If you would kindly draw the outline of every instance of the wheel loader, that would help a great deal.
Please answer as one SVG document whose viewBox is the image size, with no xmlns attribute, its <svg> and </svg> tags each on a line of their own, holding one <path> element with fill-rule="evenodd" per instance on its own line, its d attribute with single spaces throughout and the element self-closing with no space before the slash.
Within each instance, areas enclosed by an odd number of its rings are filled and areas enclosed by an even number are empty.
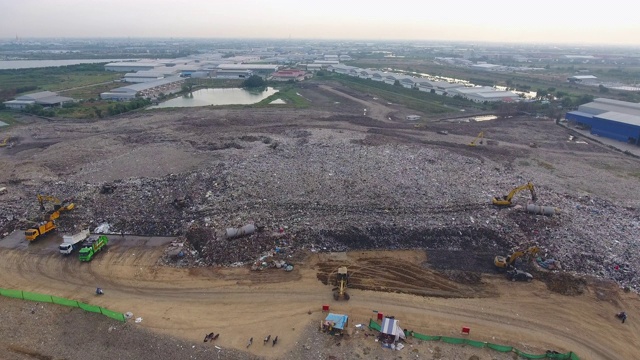
<svg viewBox="0 0 640 360">
<path fill-rule="evenodd" d="M 348 284 L 348 279 L 349 277 L 347 267 L 343 266 L 343 267 L 338 268 L 337 272 L 336 281 L 336 286 L 333 290 L 333 294 L 334 300 L 339 300 L 344 299 L 342 300 L 348 301 L 350 298 L 346 291 Z"/>
</svg>

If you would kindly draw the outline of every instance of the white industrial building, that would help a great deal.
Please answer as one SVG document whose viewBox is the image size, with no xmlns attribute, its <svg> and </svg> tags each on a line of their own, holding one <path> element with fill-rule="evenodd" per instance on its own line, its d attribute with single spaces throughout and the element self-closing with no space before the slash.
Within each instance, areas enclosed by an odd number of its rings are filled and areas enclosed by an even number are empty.
<svg viewBox="0 0 640 360">
<path fill-rule="evenodd" d="M 469 93 L 465 97 L 470 100 L 478 103 L 485 102 L 496 102 L 501 101 L 510 102 L 519 101 L 519 96 L 512 92 L 508 91 L 494 91 L 492 92 Z"/>
<path fill-rule="evenodd" d="M 251 70 L 214 70 L 213 73 L 213 77 L 220 79 L 244 79 L 248 78 L 253 75 L 253 71 Z"/>
<path fill-rule="evenodd" d="M 454 89 L 464 87 L 464 85 L 463 84 L 455 83 L 450 83 L 443 81 L 436 81 L 431 83 L 434 89 L 436 94 L 441 95 L 445 95 L 450 91 Z"/>
<path fill-rule="evenodd" d="M 306 69 L 309 71 L 318 71 L 323 69 L 323 68 L 327 66 L 322 64 L 317 64 L 313 63 L 315 64 L 308 64 L 306 65 Z"/>
<path fill-rule="evenodd" d="M 332 64 L 327 67 L 328 70 L 336 73 L 354 76 L 358 76 L 358 73 L 361 69 L 357 67 L 340 64 Z"/>
<path fill-rule="evenodd" d="M 234 71 L 244 70 L 244 71 L 248 70 L 252 71 L 254 75 L 258 75 L 267 76 L 278 70 L 280 67 L 279 65 L 267 64 L 221 64 L 216 68 L 219 70 L 236 70 Z"/>
<path fill-rule="evenodd" d="M 336 65 L 341 63 L 337 60 L 314 60 L 313 64 L 331 65 Z"/>
<path fill-rule="evenodd" d="M 175 93 L 181 91 L 182 82 L 185 80 L 179 76 L 171 76 L 163 79 L 130 85 L 114 89 L 100 94 L 101 99 L 106 100 L 130 100 L 140 96 L 147 98 L 152 98 L 156 96 L 160 93 L 169 94 Z"/>
<path fill-rule="evenodd" d="M 483 64 L 479 64 L 471 65 L 472 70 L 473 69 L 487 71 L 501 71 L 507 69 L 504 66 L 495 64 L 489 64 L 485 63 Z"/>
<path fill-rule="evenodd" d="M 114 63 L 109 63 L 105 65 L 105 70 L 108 71 L 123 72 L 127 72 L 142 71 L 151 70 L 161 65 L 161 64 L 153 62 L 116 62 Z"/>
<path fill-rule="evenodd" d="M 165 76 L 163 73 L 154 71 L 137 71 L 139 72 L 125 74 L 124 81 L 130 83 L 141 83 L 159 80 L 164 78 Z"/>
<path fill-rule="evenodd" d="M 418 79 L 416 86 L 417 86 L 418 90 L 426 92 L 431 92 L 433 89 L 435 93 L 435 87 L 436 89 L 437 82 L 428 80 L 426 79 Z"/>
<path fill-rule="evenodd" d="M 367 79 L 371 79 L 373 76 L 373 74 L 380 72 L 375 70 L 369 69 L 360 69 L 358 73 L 358 77 Z"/>
<path fill-rule="evenodd" d="M 61 106 L 65 103 L 74 101 L 74 99 L 72 98 L 60 96 L 57 93 L 49 91 L 40 92 L 29 94 L 19 96 L 14 100 L 7 101 L 2 103 L 8 108 L 11 109 L 23 109 L 30 105 L 40 105 L 44 107 L 50 107 Z"/>
<path fill-rule="evenodd" d="M 567 79 L 568 82 L 577 83 L 582 83 L 586 84 L 587 83 L 592 84 L 598 82 L 598 78 L 596 76 L 590 75 L 575 75 L 568 78 Z"/>
<path fill-rule="evenodd" d="M 476 102 L 482 102 L 486 101 L 490 102 L 501 101 L 515 101 L 519 100 L 519 96 L 511 91 L 500 91 L 490 87 L 480 86 L 478 87 L 467 87 L 450 89 L 447 94 L 449 96 L 455 96 L 457 95 L 469 100 Z"/>
</svg>

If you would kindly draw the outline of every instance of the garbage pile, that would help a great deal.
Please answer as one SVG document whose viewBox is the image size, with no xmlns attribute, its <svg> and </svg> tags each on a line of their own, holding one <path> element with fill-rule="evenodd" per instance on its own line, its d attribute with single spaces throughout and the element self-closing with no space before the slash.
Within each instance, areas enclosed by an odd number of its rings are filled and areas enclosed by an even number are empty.
<svg viewBox="0 0 640 360">
<path fill-rule="evenodd" d="M 252 264 L 286 240 L 292 253 L 303 250 L 338 251 L 353 249 L 391 249 L 416 248 L 479 251 L 502 254 L 536 243 L 543 249 L 542 257 L 556 259 L 565 270 L 617 280 L 620 284 L 640 291 L 640 250 L 637 235 L 640 231 L 640 210 L 629 205 L 570 192 L 551 177 L 543 177 L 535 166 L 516 167 L 496 156 L 495 160 L 469 154 L 466 148 L 462 150 L 385 142 L 382 134 L 366 135 L 322 129 L 279 134 L 277 148 L 261 142 L 242 142 L 242 149 L 216 150 L 217 157 L 194 171 L 155 178 L 130 178 L 99 184 L 59 181 L 20 185 L 20 198 L 0 209 L 0 230 L 6 233 L 20 227 L 26 228 L 28 221 L 41 215 L 35 195 L 39 193 L 74 199 L 77 208 L 56 220 L 60 232 L 71 232 L 80 226 L 94 228 L 107 223 L 111 232 L 145 236 L 182 236 L 183 247 L 170 249 L 173 262 L 193 266 L 207 265 Z M 552 217 L 530 214 L 519 208 L 498 209 L 489 204 L 493 196 L 501 196 L 530 179 L 535 183 L 539 205 L 558 207 L 562 212 Z M 241 229 L 248 224 L 260 224 L 265 230 L 229 237 L 227 229 Z M 522 193 L 513 198 L 517 204 L 526 205 L 528 194 Z"/>
<path fill-rule="evenodd" d="M 193 225 L 187 230 L 184 242 L 176 242 L 170 245 L 165 253 L 164 262 L 168 264 L 180 266 L 241 266 L 249 264 L 258 264 L 256 270 L 270 267 L 287 269 L 290 265 L 289 271 L 294 268 L 284 260 L 288 254 L 289 245 L 292 241 L 290 237 L 275 233 L 260 232 L 239 237 L 229 238 L 218 233 L 215 229 L 204 226 Z M 257 254 L 263 255 L 256 260 Z"/>
</svg>

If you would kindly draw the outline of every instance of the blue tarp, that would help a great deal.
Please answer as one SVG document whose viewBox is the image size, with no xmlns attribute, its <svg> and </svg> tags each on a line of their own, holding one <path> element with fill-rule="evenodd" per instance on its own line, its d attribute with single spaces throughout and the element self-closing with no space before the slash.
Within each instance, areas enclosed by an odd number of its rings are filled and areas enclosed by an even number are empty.
<svg viewBox="0 0 640 360">
<path fill-rule="evenodd" d="M 329 321 L 336 324 L 332 326 L 337 329 L 343 330 L 348 321 L 348 316 L 346 315 L 337 314 L 329 313 L 325 319 L 325 321 Z"/>
</svg>

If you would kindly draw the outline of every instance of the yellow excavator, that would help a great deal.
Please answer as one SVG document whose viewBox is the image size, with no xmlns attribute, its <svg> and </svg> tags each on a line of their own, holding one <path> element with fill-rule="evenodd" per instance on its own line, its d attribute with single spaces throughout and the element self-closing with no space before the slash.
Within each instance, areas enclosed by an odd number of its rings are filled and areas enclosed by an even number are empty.
<svg viewBox="0 0 640 360">
<path fill-rule="evenodd" d="M 514 195 L 523 190 L 530 190 L 533 202 L 537 201 L 537 197 L 535 192 L 534 185 L 530 182 L 521 186 L 515 188 L 510 191 L 509 194 L 500 198 L 494 197 L 492 200 L 493 205 L 500 206 L 512 206 L 512 199 Z"/>
<path fill-rule="evenodd" d="M 67 200 L 61 201 L 55 197 L 51 196 L 38 194 L 37 197 L 42 211 L 46 211 L 44 204 L 45 201 L 49 201 L 54 203 L 54 209 L 45 215 L 44 219 L 33 228 L 31 228 L 25 231 L 25 237 L 27 241 L 34 241 L 40 236 L 56 229 L 55 220 L 60 217 L 61 212 L 69 211 L 75 209 L 75 204 L 70 202 Z"/>
<path fill-rule="evenodd" d="M 333 288 L 333 294 L 334 300 L 338 300 L 343 299 L 347 301 L 351 298 L 346 291 L 348 284 L 348 280 L 349 276 L 347 267 L 343 266 L 339 268 L 338 267 L 336 283 L 337 287 Z"/>
<path fill-rule="evenodd" d="M 478 145 L 475 143 L 479 141 L 479 144 L 483 144 L 484 133 L 482 130 L 477 136 L 477 137 L 472 140 L 468 145 L 470 146 L 474 146 Z"/>
<path fill-rule="evenodd" d="M 11 137 L 7 137 L 2 141 L 0 143 L 0 147 L 4 147 L 7 146 L 7 143 L 10 138 Z"/>
<path fill-rule="evenodd" d="M 511 267 L 514 262 L 519 258 L 525 255 L 530 255 L 534 257 L 538 254 L 539 250 L 540 250 L 538 246 L 532 246 L 525 250 L 516 251 L 506 257 L 502 256 L 496 256 L 494 260 L 495 266 L 499 268 L 507 268 Z"/>
</svg>

